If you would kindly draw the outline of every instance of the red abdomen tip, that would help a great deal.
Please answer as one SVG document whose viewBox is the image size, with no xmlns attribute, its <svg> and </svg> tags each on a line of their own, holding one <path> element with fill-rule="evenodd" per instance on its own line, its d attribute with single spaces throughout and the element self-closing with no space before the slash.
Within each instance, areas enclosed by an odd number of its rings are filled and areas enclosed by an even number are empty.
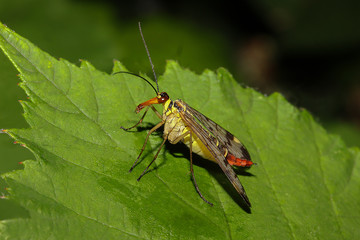
<svg viewBox="0 0 360 240">
<path fill-rule="evenodd" d="M 226 158 L 230 165 L 238 166 L 243 167 L 249 167 L 253 165 L 254 163 L 250 160 L 245 159 L 237 158 L 233 155 L 232 154 L 228 154 Z"/>
</svg>

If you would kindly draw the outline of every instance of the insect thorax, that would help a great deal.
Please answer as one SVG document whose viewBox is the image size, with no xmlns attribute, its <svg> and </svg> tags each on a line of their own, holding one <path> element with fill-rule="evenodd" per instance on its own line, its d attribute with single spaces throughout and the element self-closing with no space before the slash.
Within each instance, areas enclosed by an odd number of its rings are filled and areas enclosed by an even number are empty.
<svg viewBox="0 0 360 240">
<path fill-rule="evenodd" d="M 177 105 L 178 100 L 173 101 L 170 99 L 165 102 L 163 112 L 163 120 L 165 121 L 164 130 L 164 136 L 167 136 L 170 143 L 174 143 L 173 142 L 184 133 L 186 132 L 187 128 L 185 124 L 182 120 L 179 113 L 179 109 L 176 107 Z"/>
<path fill-rule="evenodd" d="M 164 131 L 164 136 L 167 136 L 169 142 L 173 144 L 186 133 L 191 130 L 182 119 L 179 112 L 186 111 L 186 104 L 180 99 L 173 101 L 169 99 L 164 105 L 163 120 L 165 120 Z M 213 157 L 209 151 L 196 135 L 196 133 L 192 132 L 192 151 L 197 154 L 208 160 L 215 161 L 214 157 Z M 180 140 L 188 147 L 190 147 L 190 135 L 186 135 Z"/>
</svg>

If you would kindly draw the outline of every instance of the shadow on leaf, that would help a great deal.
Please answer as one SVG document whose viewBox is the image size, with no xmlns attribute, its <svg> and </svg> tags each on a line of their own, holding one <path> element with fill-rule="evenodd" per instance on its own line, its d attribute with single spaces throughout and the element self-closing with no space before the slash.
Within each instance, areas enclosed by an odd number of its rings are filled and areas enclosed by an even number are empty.
<svg viewBox="0 0 360 240">
<path fill-rule="evenodd" d="M 217 181 L 225 190 L 231 197 L 242 209 L 248 213 L 251 213 L 251 209 L 247 206 L 236 190 L 229 181 L 226 176 L 221 170 L 219 166 L 215 163 L 211 161 L 205 159 L 198 155 L 193 153 L 193 164 L 199 167 L 206 169 Z M 177 158 L 187 158 L 190 162 L 190 155 L 189 148 L 183 144 L 178 144 L 174 145 L 166 142 L 165 146 L 167 151 L 172 155 Z M 249 169 L 239 168 L 233 168 L 237 175 L 246 176 L 251 176 L 249 177 L 255 176 L 247 171 Z M 191 181 L 193 182 L 191 175 L 190 176 Z M 196 173 L 194 173 L 195 177 L 196 179 Z"/>
</svg>

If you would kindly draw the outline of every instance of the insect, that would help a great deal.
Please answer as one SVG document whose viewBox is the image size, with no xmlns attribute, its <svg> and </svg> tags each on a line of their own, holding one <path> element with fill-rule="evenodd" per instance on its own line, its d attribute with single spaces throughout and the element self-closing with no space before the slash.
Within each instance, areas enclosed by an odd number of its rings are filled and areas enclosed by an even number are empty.
<svg viewBox="0 0 360 240">
<path fill-rule="evenodd" d="M 163 140 L 156 154 L 153 159 L 137 180 L 139 181 L 148 170 L 151 165 L 156 159 L 162 147 L 167 140 L 172 144 L 178 144 L 180 141 L 190 148 L 190 169 L 193 181 L 197 192 L 202 199 L 208 204 L 213 205 L 201 193 L 194 177 L 192 153 L 196 153 L 206 159 L 216 162 L 221 168 L 229 180 L 245 202 L 248 207 L 251 207 L 249 199 L 232 166 L 250 167 L 253 163 L 249 153 L 243 144 L 233 135 L 210 119 L 188 105 L 182 99 L 171 100 L 166 92 L 160 92 L 153 64 L 141 29 L 141 25 L 139 22 L 139 29 L 154 75 L 157 89 L 145 78 L 136 74 L 128 72 L 116 72 L 119 73 L 126 73 L 134 75 L 141 78 L 151 85 L 157 96 L 138 105 L 135 111 L 138 113 L 145 108 L 144 113 L 141 118 L 134 126 L 128 128 L 120 127 L 124 130 L 127 131 L 140 125 L 149 109 L 154 111 L 161 121 L 152 128 L 148 133 L 139 155 L 129 171 L 130 172 L 134 169 L 144 150 L 151 134 L 164 125 Z M 162 115 L 155 109 L 154 104 L 163 104 L 163 113 Z"/>
</svg>

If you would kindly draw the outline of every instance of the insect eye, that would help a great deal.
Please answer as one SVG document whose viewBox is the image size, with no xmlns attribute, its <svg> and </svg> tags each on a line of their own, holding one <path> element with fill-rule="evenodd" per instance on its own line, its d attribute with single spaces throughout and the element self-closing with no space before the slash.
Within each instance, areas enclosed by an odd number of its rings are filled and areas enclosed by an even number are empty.
<svg viewBox="0 0 360 240">
<path fill-rule="evenodd" d="M 168 94 L 166 92 L 162 92 L 158 95 L 159 101 L 158 99 L 159 103 L 163 103 L 167 101 L 169 98 Z"/>
<path fill-rule="evenodd" d="M 161 94 L 160 92 L 160 96 L 164 98 L 166 98 L 167 97 L 168 99 L 168 94 L 166 92 L 162 92 Z"/>
</svg>

